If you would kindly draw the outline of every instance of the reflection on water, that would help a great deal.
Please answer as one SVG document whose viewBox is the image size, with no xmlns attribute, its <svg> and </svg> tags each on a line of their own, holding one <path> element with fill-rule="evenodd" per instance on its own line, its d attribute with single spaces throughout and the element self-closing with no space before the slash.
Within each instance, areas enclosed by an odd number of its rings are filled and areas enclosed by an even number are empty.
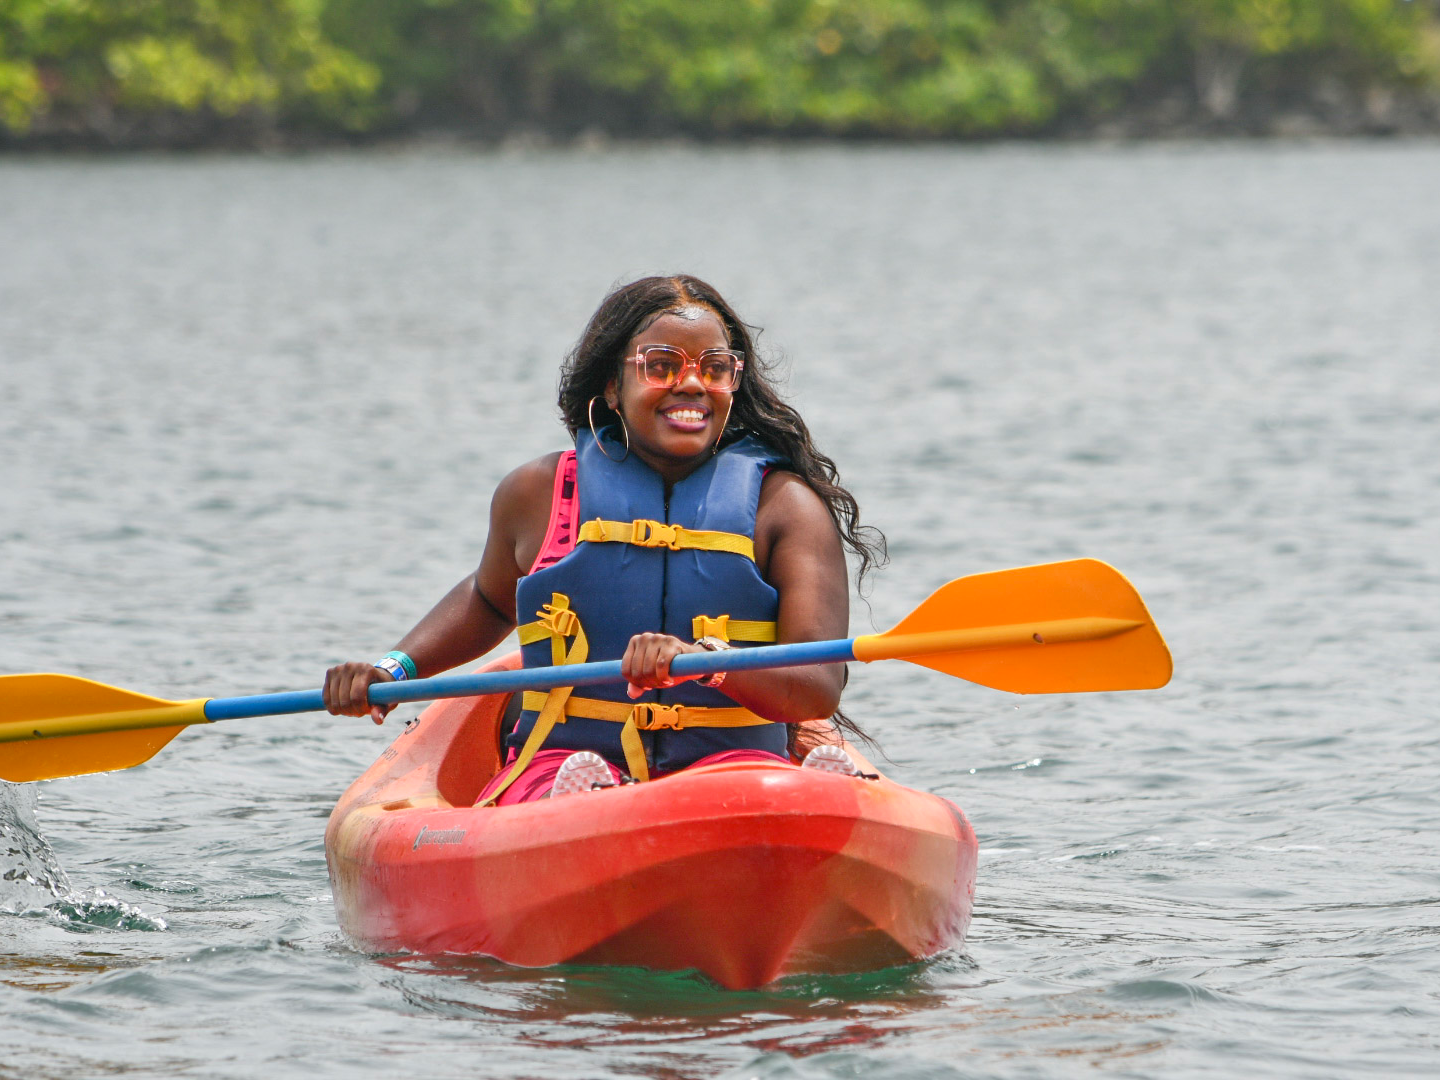
<svg viewBox="0 0 1440 1080">
<path fill-rule="evenodd" d="M 399 974 L 390 984 L 413 1007 L 446 1019 L 505 1024 L 517 1050 L 611 1053 L 635 1062 L 636 1074 L 669 1079 L 711 1075 L 738 1051 L 783 1052 L 797 1057 L 880 1045 L 886 1038 L 917 1027 L 914 1016 L 947 1007 L 946 995 L 929 982 L 936 971 L 948 968 L 955 978 L 974 968 L 964 957 L 949 957 L 886 971 L 839 977 L 795 977 L 757 991 L 726 991 L 698 974 L 572 966 L 536 971 L 514 968 L 486 958 L 444 957 L 391 957 L 381 961 Z"/>
<path fill-rule="evenodd" d="M 531 1017 L 614 1012 L 660 1022 L 713 1017 L 726 1022 L 757 1009 L 788 1016 L 807 1015 L 826 1002 L 840 1006 L 854 998 L 880 998 L 901 1007 L 922 1007 L 931 995 L 925 980 L 934 969 L 945 967 L 961 971 L 971 966 L 963 956 L 951 956 L 879 971 L 841 976 L 791 976 L 763 990 L 727 991 L 698 973 L 656 972 L 640 969 L 569 965 L 539 970 L 517 968 L 486 957 L 399 957 L 377 960 L 407 975 L 425 975 L 425 985 L 453 990 L 468 983 L 489 992 L 503 987 L 523 996 L 525 1013 Z M 447 991 L 435 1001 L 438 1008 L 453 999 Z"/>
<path fill-rule="evenodd" d="M 47 993 L 60 991 L 104 973 L 148 963 L 154 957 L 136 957 L 98 951 L 84 950 L 63 956 L 49 955 L 19 955 L 0 952 L 0 984 L 24 991 Z"/>
<path fill-rule="evenodd" d="M 637 969 L 565 967 L 536 971 L 514 968 L 483 957 L 390 957 L 377 960 L 400 974 L 387 983 L 417 1010 L 446 1019 L 505 1024 L 518 1045 L 592 1052 L 613 1051 L 630 1059 L 663 1048 L 667 1064 L 649 1062 L 637 1074 L 676 1080 L 711 1075 L 723 1049 L 742 1048 L 777 1057 L 778 1073 L 757 1065 L 759 1076 L 810 1075 L 788 1072 L 778 1061 L 891 1048 L 911 1039 L 930 1045 L 938 1040 L 972 1055 L 971 1040 L 1002 1040 L 1016 1048 L 1035 1043 L 1023 1056 L 1082 1060 L 1093 1066 L 1156 1053 L 1168 1044 L 1167 1038 L 1133 1039 L 1127 1035 L 1138 1026 L 1162 1025 L 1176 1004 L 1212 997 L 1199 986 L 1156 980 L 1119 985 L 1104 993 L 1037 993 L 1016 1006 L 997 1007 L 963 1000 L 986 982 L 974 962 L 963 955 L 951 954 L 900 969 L 841 977 L 797 977 L 759 991 L 726 991 L 695 974 L 649 972 Z"/>
</svg>

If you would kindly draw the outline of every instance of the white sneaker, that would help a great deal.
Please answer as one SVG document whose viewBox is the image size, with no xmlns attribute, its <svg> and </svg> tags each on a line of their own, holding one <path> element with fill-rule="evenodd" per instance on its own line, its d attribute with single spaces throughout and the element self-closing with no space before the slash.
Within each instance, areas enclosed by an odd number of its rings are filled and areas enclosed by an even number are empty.
<svg viewBox="0 0 1440 1080">
<path fill-rule="evenodd" d="M 849 776 L 859 775 L 859 770 L 848 753 L 840 746 L 826 744 L 815 747 L 807 755 L 800 767 Z"/>
<path fill-rule="evenodd" d="M 561 765 L 556 775 L 550 794 L 552 798 L 616 785 L 609 766 L 599 755 L 589 751 L 579 751 L 569 756 Z"/>
</svg>

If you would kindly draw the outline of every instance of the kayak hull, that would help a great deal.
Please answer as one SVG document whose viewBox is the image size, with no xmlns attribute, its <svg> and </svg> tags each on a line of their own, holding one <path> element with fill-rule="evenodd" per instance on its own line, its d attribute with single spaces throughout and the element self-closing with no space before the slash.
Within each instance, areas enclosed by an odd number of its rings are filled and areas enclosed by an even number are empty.
<svg viewBox="0 0 1440 1080">
<path fill-rule="evenodd" d="M 339 923 L 352 938 L 377 950 L 487 955 L 515 965 L 540 967 L 561 963 L 634 965 L 660 969 L 697 969 L 728 988 L 753 988 L 790 974 L 865 971 L 919 959 L 961 943 L 970 918 L 976 862 L 976 837 L 960 811 L 944 799 L 908 789 L 882 778 L 859 779 L 777 764 L 736 763 L 693 769 L 656 782 L 522 805 L 477 809 L 469 805 L 499 764 L 497 732 L 504 700 L 476 697 L 432 705 L 340 799 L 327 828 L 326 851 Z"/>
</svg>

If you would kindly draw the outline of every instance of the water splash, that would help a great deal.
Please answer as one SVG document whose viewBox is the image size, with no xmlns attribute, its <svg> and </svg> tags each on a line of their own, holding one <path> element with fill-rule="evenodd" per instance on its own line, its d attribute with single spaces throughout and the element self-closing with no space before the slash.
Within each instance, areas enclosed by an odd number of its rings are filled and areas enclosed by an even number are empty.
<svg viewBox="0 0 1440 1080">
<path fill-rule="evenodd" d="M 25 912 L 31 916 L 43 916 L 74 932 L 86 932 L 94 930 L 129 930 L 159 932 L 169 928 L 163 917 L 148 914 L 139 908 L 118 898 L 107 895 L 104 889 L 98 888 L 87 894 L 68 893 L 39 911 Z"/>
<path fill-rule="evenodd" d="M 70 891 L 70 884 L 53 851 L 39 830 L 35 812 L 37 797 L 33 787 L 0 783 L 0 913 L 17 914 L 32 910 L 37 901 L 43 904 Z"/>
<path fill-rule="evenodd" d="M 0 783 L 0 914 L 50 919 L 75 932 L 106 929 L 158 931 L 168 929 L 165 921 L 97 888 L 86 892 L 76 892 L 39 827 L 36 815 L 37 796 L 33 787 Z"/>
</svg>

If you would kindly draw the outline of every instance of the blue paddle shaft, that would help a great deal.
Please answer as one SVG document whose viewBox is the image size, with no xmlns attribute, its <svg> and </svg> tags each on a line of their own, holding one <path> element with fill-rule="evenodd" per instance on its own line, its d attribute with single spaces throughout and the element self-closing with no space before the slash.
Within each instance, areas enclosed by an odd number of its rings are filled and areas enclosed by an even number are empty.
<svg viewBox="0 0 1440 1080">
<path fill-rule="evenodd" d="M 418 680 L 374 683 L 369 689 L 370 704 L 385 704 L 530 690 L 546 690 L 561 686 L 583 686 L 623 681 L 620 660 L 563 666 L 444 676 Z M 853 661 L 853 638 L 678 655 L 670 669 L 677 676 L 707 675 L 722 671 L 756 670 Z M 324 709 L 322 690 L 311 690 L 215 699 L 205 702 L 204 713 L 209 721 L 320 711 Z"/>
</svg>

